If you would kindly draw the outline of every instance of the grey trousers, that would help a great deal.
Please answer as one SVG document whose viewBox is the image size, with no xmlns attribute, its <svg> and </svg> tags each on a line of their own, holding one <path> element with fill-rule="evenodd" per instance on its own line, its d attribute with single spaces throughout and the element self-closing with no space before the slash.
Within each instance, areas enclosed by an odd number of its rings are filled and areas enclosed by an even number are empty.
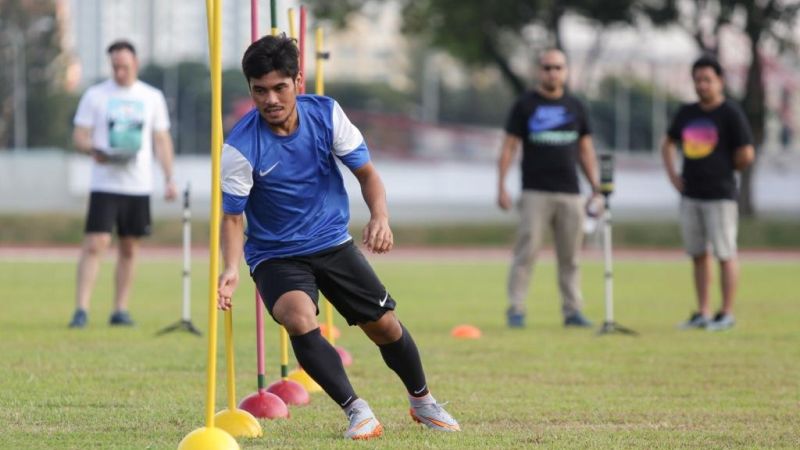
<svg viewBox="0 0 800 450">
<path fill-rule="evenodd" d="M 582 197 L 578 194 L 556 193 L 526 190 L 522 194 L 518 204 L 520 219 L 514 251 L 513 260 L 509 275 L 507 290 L 510 312 L 524 314 L 526 310 L 525 301 L 527 296 L 535 260 L 542 245 L 544 235 L 548 228 L 552 228 L 558 265 L 558 282 L 562 305 L 562 314 L 566 317 L 581 310 L 583 301 L 580 289 L 579 256 L 583 235 L 584 206 Z"/>
</svg>

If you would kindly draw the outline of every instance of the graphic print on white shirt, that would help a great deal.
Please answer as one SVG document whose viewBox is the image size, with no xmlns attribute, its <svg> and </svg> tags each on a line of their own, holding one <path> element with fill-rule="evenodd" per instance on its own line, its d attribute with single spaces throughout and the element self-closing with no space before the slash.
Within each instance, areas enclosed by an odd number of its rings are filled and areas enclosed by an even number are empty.
<svg viewBox="0 0 800 450">
<path fill-rule="evenodd" d="M 116 153 L 133 154 L 139 151 L 142 145 L 142 138 L 144 123 L 144 103 L 140 101 L 115 98 L 110 98 L 108 104 L 107 109 L 108 123 L 109 149 Z"/>
</svg>

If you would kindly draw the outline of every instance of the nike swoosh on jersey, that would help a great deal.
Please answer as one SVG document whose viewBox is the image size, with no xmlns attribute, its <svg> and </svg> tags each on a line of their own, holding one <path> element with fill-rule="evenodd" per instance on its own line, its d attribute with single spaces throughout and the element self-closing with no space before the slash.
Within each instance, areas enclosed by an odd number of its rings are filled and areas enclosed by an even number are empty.
<svg viewBox="0 0 800 450">
<path fill-rule="evenodd" d="M 270 173 L 280 162 L 279 160 L 278 162 L 277 162 L 267 169 L 263 171 L 259 171 L 259 176 L 263 177 Z"/>
</svg>

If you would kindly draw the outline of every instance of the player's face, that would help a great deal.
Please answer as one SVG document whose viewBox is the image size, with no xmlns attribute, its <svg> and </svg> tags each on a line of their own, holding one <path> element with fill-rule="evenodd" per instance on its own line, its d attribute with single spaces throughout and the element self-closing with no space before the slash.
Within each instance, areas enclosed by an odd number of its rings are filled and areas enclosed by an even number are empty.
<svg viewBox="0 0 800 450">
<path fill-rule="evenodd" d="M 546 52 L 541 56 L 539 62 L 538 77 L 539 85 L 547 91 L 556 91 L 562 89 L 566 82 L 567 76 L 566 57 L 562 52 L 554 50 Z"/>
<path fill-rule="evenodd" d="M 114 81 L 121 86 L 130 86 L 136 81 L 138 74 L 138 61 L 135 55 L 128 50 L 123 49 L 115 51 L 110 54 L 110 57 Z"/>
<path fill-rule="evenodd" d="M 710 67 L 698 67 L 693 73 L 693 78 L 696 92 L 701 102 L 706 103 L 710 103 L 715 102 L 723 96 L 723 90 L 724 86 L 722 78 Z"/>
<path fill-rule="evenodd" d="M 272 71 L 259 78 L 249 78 L 249 84 L 251 97 L 264 120 L 272 127 L 278 127 L 284 124 L 296 114 L 296 103 L 297 89 L 300 84 L 301 78 L 299 74 L 295 80 L 276 71 Z"/>
</svg>

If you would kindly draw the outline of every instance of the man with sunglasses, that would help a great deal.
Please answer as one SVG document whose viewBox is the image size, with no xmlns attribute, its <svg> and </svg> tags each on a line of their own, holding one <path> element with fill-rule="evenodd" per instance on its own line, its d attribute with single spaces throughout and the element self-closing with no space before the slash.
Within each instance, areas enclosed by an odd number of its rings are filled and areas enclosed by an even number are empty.
<svg viewBox="0 0 800 450">
<path fill-rule="evenodd" d="M 507 288 L 509 307 L 507 311 L 507 323 L 509 327 L 525 327 L 525 304 L 534 262 L 541 247 L 544 235 L 548 228 L 552 229 L 558 265 L 558 283 L 561 296 L 564 325 L 570 327 L 590 327 L 592 323 L 583 316 L 578 257 L 582 239 L 585 203 L 580 194 L 577 166 L 580 166 L 592 190 L 589 202 L 597 196 L 599 187 L 595 150 L 593 146 L 586 110 L 578 99 L 566 92 L 565 87 L 568 74 L 565 54 L 561 50 L 551 49 L 543 52 L 538 61 L 538 76 L 536 88 L 520 97 L 514 105 L 507 121 L 499 162 L 498 206 L 504 210 L 509 210 L 513 202 L 506 188 L 506 175 L 518 151 L 522 147 L 522 192 L 518 204 L 520 219 Z"/>
</svg>

